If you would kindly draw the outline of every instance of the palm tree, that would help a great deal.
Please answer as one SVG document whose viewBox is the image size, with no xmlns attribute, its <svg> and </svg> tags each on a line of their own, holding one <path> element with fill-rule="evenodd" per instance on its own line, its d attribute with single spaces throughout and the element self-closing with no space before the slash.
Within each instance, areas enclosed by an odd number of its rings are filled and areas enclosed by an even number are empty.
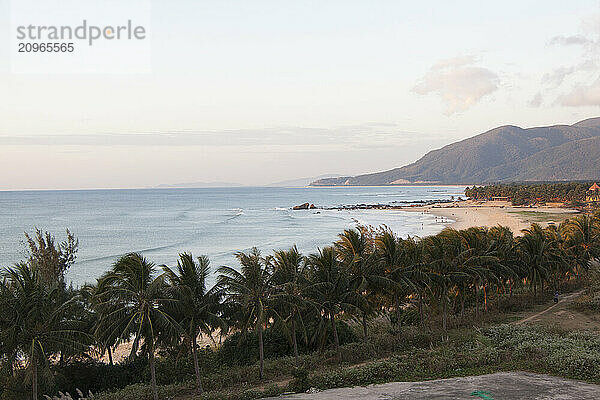
<svg viewBox="0 0 600 400">
<path fill-rule="evenodd" d="M 405 259 L 405 248 L 403 240 L 399 238 L 389 229 L 385 229 L 376 235 L 374 242 L 375 248 L 374 252 L 383 270 L 383 274 L 394 283 L 392 290 L 389 290 L 389 294 L 393 297 L 389 303 L 394 304 L 396 313 L 396 324 L 400 327 L 401 298 L 405 292 L 407 272 L 410 269 L 406 268 Z"/>
<path fill-rule="evenodd" d="M 524 235 L 518 238 L 518 248 L 519 260 L 528 272 L 528 277 L 533 286 L 534 293 L 537 297 L 537 287 L 539 283 L 543 292 L 544 282 L 551 273 L 553 268 L 559 264 L 564 263 L 564 256 L 558 246 L 557 238 L 548 235 L 540 225 L 533 223 L 530 228 L 523 230 Z"/>
<path fill-rule="evenodd" d="M 28 263 L 21 263 L 3 271 L 3 278 L 0 284 L 0 353 L 12 360 L 19 355 L 24 356 L 27 360 L 31 375 L 32 395 L 32 400 L 38 400 L 38 373 L 40 366 L 47 366 L 49 357 L 54 354 L 69 349 L 80 351 L 84 350 L 91 341 L 90 337 L 82 331 L 80 322 L 72 318 L 76 297 L 64 302 L 63 287 L 59 282 L 49 283 L 42 275 L 36 266 Z"/>
<path fill-rule="evenodd" d="M 512 291 L 513 283 L 519 276 L 519 267 L 516 256 L 515 249 L 515 243 L 513 234 L 509 227 L 497 225 L 488 230 L 489 247 L 490 253 L 497 257 L 500 265 L 502 266 L 503 272 L 497 274 L 503 291 L 505 290 L 505 286 L 508 285 L 510 294 L 512 297 Z M 498 302 L 500 297 L 498 294 Z"/>
<path fill-rule="evenodd" d="M 96 296 L 98 305 L 107 311 L 102 315 L 103 321 L 98 326 L 97 335 L 101 337 L 117 338 L 121 341 L 128 341 L 133 335 L 134 339 L 130 357 L 134 357 L 142 339 L 149 362 L 154 400 L 158 400 L 155 365 L 155 354 L 158 336 L 162 334 L 168 337 L 178 337 L 181 329 L 175 320 L 165 312 L 165 307 L 174 304 L 176 300 L 167 296 L 165 278 L 164 274 L 156 276 L 157 269 L 154 263 L 150 262 L 139 253 L 130 253 L 117 260 L 110 271 L 105 274 L 99 279 Z"/>
<path fill-rule="evenodd" d="M 447 330 L 448 304 L 448 299 L 451 289 L 457 287 L 461 287 L 468 278 L 483 274 L 480 268 L 479 259 L 475 258 L 474 249 L 467 246 L 461 237 L 459 232 L 451 228 L 447 228 L 437 235 L 428 237 L 424 240 L 425 252 L 425 258 L 430 270 L 432 283 L 435 285 L 434 289 L 437 290 L 442 306 L 442 325 L 445 333 Z"/>
<path fill-rule="evenodd" d="M 93 322 L 88 330 L 93 333 L 96 347 L 98 348 L 97 354 L 102 357 L 108 352 L 109 361 L 109 365 L 113 365 L 113 359 L 112 352 L 120 339 L 114 335 L 108 337 L 109 331 L 105 329 L 100 325 L 105 325 L 111 322 L 106 317 L 112 310 L 119 306 L 114 303 L 107 303 L 102 306 L 99 303 L 98 290 L 98 286 L 93 284 L 85 284 L 79 291 L 84 302 L 89 309 Z"/>
<path fill-rule="evenodd" d="M 334 340 L 335 350 L 339 360 L 341 357 L 338 335 L 335 320 L 335 316 L 343 310 L 356 310 L 356 305 L 355 296 L 349 285 L 349 275 L 347 271 L 339 260 L 337 250 L 333 247 L 326 247 L 320 250 L 315 254 L 311 254 L 308 258 L 308 276 L 311 283 L 307 288 L 307 292 L 312 301 L 319 306 L 323 320 L 329 320 Z"/>
<path fill-rule="evenodd" d="M 565 234 L 567 249 L 574 257 L 580 269 L 587 270 L 590 261 L 600 256 L 600 221 L 598 216 L 580 215 L 566 221 L 561 227 Z"/>
<path fill-rule="evenodd" d="M 477 309 L 478 288 L 481 281 L 483 284 L 484 307 L 487 312 L 488 306 L 488 287 L 494 286 L 497 287 L 497 283 L 501 280 L 500 276 L 506 275 L 507 270 L 499 261 L 499 259 L 490 242 L 490 237 L 488 229 L 484 227 L 472 227 L 467 229 L 453 232 L 460 241 L 454 243 L 456 249 L 460 248 L 466 250 L 462 255 L 455 260 L 464 274 L 457 279 L 461 297 L 461 315 L 464 315 L 464 293 L 467 283 L 474 280 L 476 308 Z"/>
<path fill-rule="evenodd" d="M 424 258 L 430 272 L 432 286 L 432 290 L 437 290 L 442 304 L 442 312 L 443 316 L 442 323 L 444 332 L 447 328 L 447 306 L 449 290 L 452 283 L 453 276 L 457 271 L 452 270 L 452 265 L 449 261 L 446 251 L 446 240 L 439 234 L 433 236 L 427 237 L 423 240 L 424 244 Z"/>
<path fill-rule="evenodd" d="M 422 327 L 424 325 L 425 317 L 424 302 L 427 292 L 431 290 L 431 272 L 425 260 L 424 248 L 425 242 L 414 237 L 409 237 L 406 239 L 402 240 L 403 252 L 402 258 L 404 264 L 392 272 L 393 279 L 405 286 L 410 293 L 415 291 L 418 299 L 418 308 L 420 324 Z"/>
<path fill-rule="evenodd" d="M 195 371 L 197 392 L 201 394 L 203 390 L 200 375 L 197 350 L 197 338 L 199 334 L 211 335 L 217 326 L 223 328 L 223 321 L 219 318 L 221 294 L 216 287 L 207 290 L 206 283 L 209 273 L 209 258 L 201 255 L 196 261 L 191 253 L 181 253 L 179 257 L 176 272 L 166 266 L 163 267 L 171 287 L 175 292 L 175 296 L 179 301 L 177 307 L 181 315 L 180 324 L 185 328 L 186 334 L 190 340 Z"/>
<path fill-rule="evenodd" d="M 543 229 L 548 241 L 552 244 L 552 257 L 553 259 L 550 265 L 550 270 L 553 281 L 554 290 L 559 290 L 560 282 L 563 277 L 567 276 L 571 270 L 579 271 L 579 267 L 571 268 L 570 264 L 574 258 L 573 254 L 566 249 L 566 241 L 562 231 L 555 225 L 551 225 Z"/>
<path fill-rule="evenodd" d="M 389 303 L 394 304 L 396 310 L 398 327 L 401 323 L 400 315 L 402 303 L 402 299 L 412 295 L 417 295 L 417 303 L 421 326 L 424 322 L 424 308 L 423 303 L 424 293 L 429 289 L 429 275 L 426 267 L 423 261 L 423 248 L 422 243 L 411 237 L 404 239 L 396 236 L 391 230 L 385 228 L 375 235 L 375 246 L 379 261 L 381 263 L 386 277 L 395 284 L 389 292 L 395 298 Z"/>
<path fill-rule="evenodd" d="M 223 290 L 227 300 L 240 310 L 239 324 L 241 328 L 245 330 L 250 326 L 254 326 L 258 334 L 259 344 L 259 357 L 260 363 L 259 376 L 262 380 L 264 373 L 264 357 L 263 328 L 268 320 L 268 313 L 271 307 L 273 289 L 271 278 L 270 265 L 261 255 L 257 248 L 253 248 L 249 253 L 237 252 L 236 256 L 242 266 L 240 271 L 228 266 L 223 266 L 218 269 L 218 286 Z"/>
<path fill-rule="evenodd" d="M 275 307 L 276 310 L 281 309 L 287 314 L 284 318 L 279 318 L 284 321 L 290 322 L 291 326 L 290 330 L 296 366 L 298 365 L 298 353 L 297 336 L 296 332 L 298 323 L 302 324 L 302 316 L 301 311 L 304 307 L 306 302 L 303 294 L 304 290 L 307 285 L 306 272 L 306 260 L 298 251 L 297 247 L 293 246 L 291 249 L 287 250 L 276 251 L 271 261 L 273 269 L 272 283 L 278 289 L 274 295 L 274 300 L 279 305 Z"/>
<path fill-rule="evenodd" d="M 367 320 L 374 312 L 375 295 L 382 289 L 395 290 L 395 283 L 385 275 L 385 271 L 382 263 L 378 260 L 378 255 L 375 250 L 375 243 L 372 233 L 365 227 L 360 226 L 356 229 L 345 230 L 342 234 L 338 235 L 339 239 L 335 244 L 341 261 L 349 274 L 349 279 L 348 283 L 350 288 L 356 295 L 357 306 L 361 311 L 363 334 L 363 339 L 366 344 L 368 331 Z"/>
</svg>

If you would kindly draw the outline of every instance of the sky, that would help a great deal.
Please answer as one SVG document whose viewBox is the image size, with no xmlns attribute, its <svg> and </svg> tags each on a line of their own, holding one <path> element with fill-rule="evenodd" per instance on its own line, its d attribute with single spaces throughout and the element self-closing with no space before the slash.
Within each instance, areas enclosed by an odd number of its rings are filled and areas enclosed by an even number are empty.
<svg viewBox="0 0 600 400">
<path fill-rule="evenodd" d="M 88 0 L 72 1 L 0 0 L 0 190 L 151 187 L 161 184 L 214 181 L 261 185 L 283 180 L 327 174 L 351 175 L 386 170 L 415 161 L 428 151 L 508 123 L 524 127 L 571 123 L 600 114 L 600 1 L 567 2 L 550 0 L 489 2 L 473 1 L 251 1 L 136 1 Z M 129 18 L 144 25 L 148 37 L 139 42 L 80 44 L 72 55 L 23 55 L 17 52 L 16 25 L 29 20 L 39 24 L 50 24 L 65 18 L 104 25 Z"/>
</svg>

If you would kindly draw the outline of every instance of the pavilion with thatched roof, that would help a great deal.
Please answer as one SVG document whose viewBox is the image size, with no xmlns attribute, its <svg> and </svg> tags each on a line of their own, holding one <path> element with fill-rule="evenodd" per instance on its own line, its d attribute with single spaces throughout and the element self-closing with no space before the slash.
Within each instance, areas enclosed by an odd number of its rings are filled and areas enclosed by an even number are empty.
<svg viewBox="0 0 600 400">
<path fill-rule="evenodd" d="M 589 202 L 600 202 L 600 185 L 599 187 L 597 183 L 594 183 L 588 190 L 586 193 L 586 201 Z"/>
</svg>

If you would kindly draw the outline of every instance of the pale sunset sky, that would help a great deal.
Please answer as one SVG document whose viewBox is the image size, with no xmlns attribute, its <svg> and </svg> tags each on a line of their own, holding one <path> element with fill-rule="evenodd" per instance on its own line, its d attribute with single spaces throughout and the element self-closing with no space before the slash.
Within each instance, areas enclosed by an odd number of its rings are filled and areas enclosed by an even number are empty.
<svg viewBox="0 0 600 400">
<path fill-rule="evenodd" d="M 149 187 L 164 183 L 221 181 L 255 185 L 324 174 L 360 174 L 398 167 L 414 161 L 430 150 L 508 123 L 524 127 L 571 123 L 600 114 L 600 2 L 596 0 L 483 1 L 232 1 L 147 1 L 142 4 L 148 17 L 144 66 L 137 71 L 70 71 L 44 71 L 45 64 L 26 59 L 38 72 L 22 72 L 16 60 L 15 23 L 15 1 L 0 1 L 0 190 Z M 70 17 L 102 25 L 125 18 L 118 1 L 80 0 L 78 7 L 89 3 L 89 13 Z M 141 57 L 142 50 L 134 47 L 131 53 L 102 58 L 105 69 L 125 63 L 127 57 Z M 46 2 L 27 1 L 33 12 L 43 15 Z M 87 57 L 76 50 L 71 57 Z"/>
</svg>

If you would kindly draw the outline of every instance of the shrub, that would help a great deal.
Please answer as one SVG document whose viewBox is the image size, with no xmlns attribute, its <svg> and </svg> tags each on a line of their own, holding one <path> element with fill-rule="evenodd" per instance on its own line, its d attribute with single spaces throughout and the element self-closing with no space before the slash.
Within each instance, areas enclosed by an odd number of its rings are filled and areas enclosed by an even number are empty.
<svg viewBox="0 0 600 400">
<path fill-rule="evenodd" d="M 144 378 L 147 367 L 147 359 L 140 357 L 133 361 L 116 364 L 111 366 L 103 363 L 92 361 L 74 361 L 56 369 L 55 379 L 57 388 L 64 392 L 74 393 L 78 389 L 85 393 L 89 391 L 93 393 L 111 389 L 122 388 L 132 383 L 141 382 Z"/>
<path fill-rule="evenodd" d="M 499 349 L 509 351 L 513 359 L 528 361 L 534 360 L 536 367 L 541 368 L 542 372 L 553 373 L 561 376 L 595 382 L 600 382 L 600 337 L 592 332 L 578 332 L 563 334 L 550 332 L 546 329 L 512 325 L 502 325 L 488 329 L 486 334 Z"/>
<path fill-rule="evenodd" d="M 585 313 L 596 313 L 600 312 L 600 291 L 598 292 L 589 292 L 580 296 L 568 306 L 573 310 Z"/>
<path fill-rule="evenodd" d="M 230 365 L 239 364 L 246 365 L 255 363 L 259 358 L 258 339 L 258 335 L 255 331 L 244 332 L 237 332 L 227 338 L 217 352 L 218 361 L 223 364 Z M 293 354 L 293 349 L 288 336 L 277 326 L 266 328 L 263 334 L 264 352 L 266 358 L 273 358 L 287 356 Z M 355 342 L 359 340 L 353 330 L 345 323 L 337 320 L 336 325 L 340 344 L 345 344 Z M 297 333 L 298 347 L 300 353 L 305 353 L 319 350 L 316 342 L 306 344 L 303 339 L 304 335 L 299 329 Z M 310 339 L 313 336 L 315 328 L 309 326 L 307 335 Z M 333 339 L 332 335 L 328 335 L 328 344 L 332 344 Z"/>
<path fill-rule="evenodd" d="M 288 389 L 294 392 L 304 392 L 310 388 L 310 383 L 308 377 L 308 370 L 304 368 L 294 368 L 292 371 L 293 380 L 288 384 Z"/>
</svg>

